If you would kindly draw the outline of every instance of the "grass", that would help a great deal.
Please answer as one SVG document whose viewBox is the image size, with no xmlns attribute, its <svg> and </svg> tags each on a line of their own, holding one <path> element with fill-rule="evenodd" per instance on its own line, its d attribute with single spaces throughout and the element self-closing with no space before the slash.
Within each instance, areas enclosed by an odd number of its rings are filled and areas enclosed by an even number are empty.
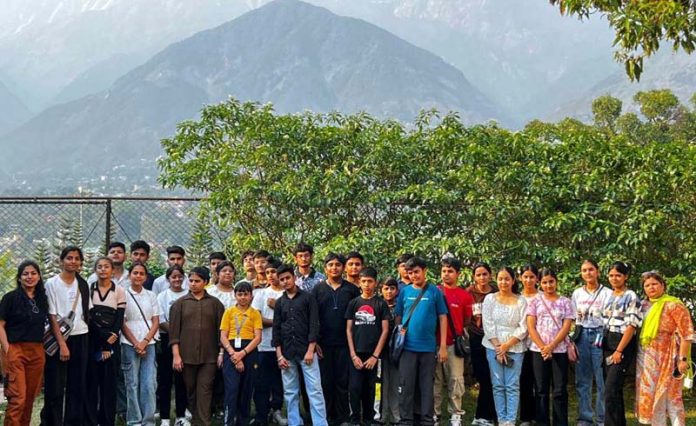
<svg viewBox="0 0 696 426">
<path fill-rule="evenodd" d="M 464 418 L 463 424 L 470 424 L 473 419 L 473 415 L 475 411 L 477 392 L 474 386 L 467 386 L 467 391 L 463 400 L 463 406 L 466 411 Z M 627 409 L 627 419 L 628 425 L 637 425 L 639 424 L 635 418 L 633 411 L 635 397 L 633 380 L 626 384 L 624 392 Z M 686 424 L 696 424 L 696 394 L 693 390 L 684 393 L 683 397 L 686 411 Z M 570 424 L 574 424 L 575 417 L 577 413 L 577 400 L 572 383 L 569 387 L 569 418 Z M 32 421 L 32 425 L 40 423 L 39 417 L 39 413 L 43 403 L 42 395 L 35 401 Z M 0 421 L 4 419 L 4 415 L 5 403 L 0 404 Z M 213 422 L 214 425 L 222 425 L 222 421 Z M 444 405 L 443 413 L 447 412 Z M 612 409 L 608 406 L 607 409 Z"/>
</svg>

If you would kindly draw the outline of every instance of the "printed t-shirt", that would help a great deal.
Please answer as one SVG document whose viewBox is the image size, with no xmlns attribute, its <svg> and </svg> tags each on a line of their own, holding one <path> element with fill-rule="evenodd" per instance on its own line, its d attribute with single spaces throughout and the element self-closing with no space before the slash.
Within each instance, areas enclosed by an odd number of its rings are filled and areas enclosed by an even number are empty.
<svg viewBox="0 0 696 426">
<path fill-rule="evenodd" d="M 375 350 L 382 332 L 382 320 L 389 320 L 391 316 L 387 303 L 382 299 L 375 296 L 369 299 L 364 299 L 361 295 L 351 301 L 348 305 L 345 315 L 345 320 L 353 320 L 352 328 L 353 340 L 355 351 L 359 353 L 371 353 Z"/>
</svg>

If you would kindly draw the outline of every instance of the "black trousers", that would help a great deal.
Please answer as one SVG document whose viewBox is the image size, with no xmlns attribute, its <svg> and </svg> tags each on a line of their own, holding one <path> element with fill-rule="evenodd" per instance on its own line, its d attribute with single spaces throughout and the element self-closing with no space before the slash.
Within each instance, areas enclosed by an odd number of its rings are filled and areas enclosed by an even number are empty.
<svg viewBox="0 0 696 426">
<path fill-rule="evenodd" d="M 532 351 L 527 350 L 524 355 L 520 379 L 520 422 L 532 422 L 535 418 L 535 383 L 533 365 L 533 358 Z"/>
<path fill-rule="evenodd" d="M 623 360 L 618 364 L 614 364 L 607 366 L 605 362 L 603 363 L 604 367 L 605 387 L 604 391 L 606 412 L 605 415 L 605 426 L 625 426 L 626 422 L 623 392 L 624 383 L 626 374 L 635 357 L 636 351 L 636 337 L 634 335 L 630 342 L 623 351 Z M 614 353 L 619 343 L 623 336 L 621 333 L 608 332 L 605 336 L 603 344 L 604 348 L 603 354 L 605 359 Z"/>
<path fill-rule="evenodd" d="M 88 390 L 87 395 L 89 403 L 90 417 L 97 419 L 97 424 L 101 426 L 113 426 L 115 422 L 116 406 L 116 369 L 111 358 L 104 361 L 96 361 L 96 354 L 102 349 L 96 345 L 90 345 L 88 372 Z"/>
<path fill-rule="evenodd" d="M 493 396 L 490 371 L 486 355 L 486 350 L 482 345 L 483 335 L 470 334 L 471 360 L 473 373 L 479 385 L 479 391 L 476 408 L 475 419 L 484 419 L 493 422 L 497 420 Z"/>
<path fill-rule="evenodd" d="M 248 425 L 250 420 L 252 395 L 254 391 L 254 385 L 258 371 L 258 352 L 254 349 L 243 358 L 244 371 L 240 373 L 234 366 L 229 355 L 225 352 L 223 361 L 224 399 L 224 426 L 244 426 Z M 246 347 L 251 341 L 242 339 L 242 347 Z M 229 343 L 234 344 L 234 340 Z"/>
<path fill-rule="evenodd" d="M 256 376 L 256 380 L 253 399 L 256 412 L 255 417 L 255 423 L 261 425 L 266 425 L 268 421 L 269 410 L 281 410 L 283 401 L 283 391 L 281 371 L 278 366 L 276 354 L 274 351 L 266 352 L 258 352 L 258 358 L 259 370 Z"/>
<path fill-rule="evenodd" d="M 340 424 L 349 420 L 349 408 L 348 381 L 350 362 L 349 352 L 348 348 L 343 346 L 333 347 L 322 347 L 323 353 L 323 357 L 320 361 L 320 369 L 322 388 L 326 404 L 328 422 Z"/>
<path fill-rule="evenodd" d="M 175 399 L 175 412 L 177 418 L 184 418 L 187 405 L 187 395 L 182 373 L 173 370 L 173 354 L 169 342 L 168 334 L 161 332 L 160 337 L 161 352 L 158 355 L 157 364 L 158 362 L 157 378 L 158 405 L 161 419 L 170 419 L 171 407 L 171 395 L 172 387 L 174 387 Z"/>
<path fill-rule="evenodd" d="M 53 356 L 47 358 L 44 373 L 44 406 L 41 412 L 41 425 L 48 426 L 79 426 L 96 424 L 96 419 L 91 417 L 91 412 L 88 408 L 87 385 L 87 373 L 89 350 L 88 334 L 69 336 L 67 343 L 71 358 L 66 362 L 60 361 L 59 351 Z M 62 408 L 65 403 L 65 410 Z"/>
<path fill-rule="evenodd" d="M 350 411 L 351 409 L 350 419 L 352 423 L 370 424 L 374 421 L 375 413 L 374 409 L 375 387 L 377 380 L 377 365 L 371 370 L 365 368 L 358 370 L 351 362 L 349 374 L 349 381 Z M 372 353 L 357 353 L 357 356 L 364 362 L 371 358 Z"/>
<path fill-rule="evenodd" d="M 115 349 L 111 359 L 115 373 L 116 399 L 116 413 L 125 419 L 127 408 L 127 398 L 125 388 L 125 377 L 121 365 L 121 345 L 120 340 L 115 345 Z"/>
<path fill-rule="evenodd" d="M 533 367 L 536 384 L 536 424 L 541 425 L 568 426 L 568 394 L 567 390 L 568 378 L 568 358 L 567 353 L 553 353 L 551 360 L 543 360 L 540 352 L 532 352 L 533 360 Z M 552 423 L 549 423 L 549 414 L 550 409 L 549 400 L 549 390 L 550 386 L 552 390 L 552 404 L 553 408 Z"/>
<path fill-rule="evenodd" d="M 435 368 L 437 361 L 435 352 L 413 352 L 404 350 L 399 360 L 400 385 L 399 396 L 399 403 L 401 419 L 400 425 L 410 426 L 414 424 L 414 413 L 416 406 L 420 415 L 420 426 L 430 426 L 434 424 L 434 392 Z M 420 391 L 419 396 L 416 400 L 416 390 Z"/>
</svg>

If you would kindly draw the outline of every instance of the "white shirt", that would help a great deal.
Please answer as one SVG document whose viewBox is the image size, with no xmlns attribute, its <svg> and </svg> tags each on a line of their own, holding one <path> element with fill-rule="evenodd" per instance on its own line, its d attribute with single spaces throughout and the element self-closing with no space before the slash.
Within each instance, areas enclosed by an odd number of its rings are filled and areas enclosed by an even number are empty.
<svg viewBox="0 0 696 426">
<path fill-rule="evenodd" d="M 80 298 L 77 279 L 74 279 L 72 283 L 65 283 L 58 274 L 46 281 L 45 285 L 49 306 L 49 314 L 58 316 L 62 318 L 67 316 L 71 310 L 76 297 Z M 83 318 L 82 301 L 78 299 L 75 305 L 75 314 L 73 328 L 70 333 L 70 336 L 75 335 L 80 335 L 88 333 L 88 327 Z M 89 305 L 91 308 L 91 299 Z"/>
<path fill-rule="evenodd" d="M 214 297 L 218 299 L 223 305 L 227 309 L 231 307 L 236 305 L 236 299 L 234 295 L 235 294 L 233 290 L 228 292 L 224 292 L 219 290 L 217 286 L 213 286 L 206 290 L 209 295 Z"/>
<path fill-rule="evenodd" d="M 160 324 L 162 323 L 169 322 L 169 315 L 171 307 L 175 301 L 184 296 L 188 294 L 189 292 L 185 290 L 179 292 L 175 292 L 168 288 L 157 296 L 160 312 Z"/>
<path fill-rule="evenodd" d="M 126 289 L 126 306 L 124 320 L 125 326 L 126 324 L 138 342 L 143 340 L 148 333 L 152 323 L 152 318 L 160 315 L 160 309 L 157 297 L 153 292 L 143 288 L 140 293 L 136 293 L 132 288 Z M 121 343 L 131 345 L 133 344 L 121 333 Z M 149 345 L 155 344 L 155 340 L 159 335 L 158 330 L 153 338 L 149 343 Z"/>
<path fill-rule="evenodd" d="M 498 293 L 491 293 L 484 300 L 482 308 L 482 317 L 484 333 L 482 345 L 488 349 L 496 349 L 490 339 L 497 338 L 501 344 L 506 342 L 512 337 L 518 338 L 519 342 L 512 346 L 508 352 L 519 353 L 526 351 L 525 339 L 528 335 L 526 318 L 527 300 L 523 297 L 517 295 L 517 302 L 511 305 L 500 303 L 497 298 Z"/>
<path fill-rule="evenodd" d="M 573 291 L 572 298 L 573 306 L 576 312 L 576 324 L 580 325 L 585 328 L 594 328 L 603 327 L 602 312 L 607 300 L 611 297 L 612 291 L 607 287 L 600 285 L 596 291 L 591 293 L 587 290 L 585 285 Z"/>
<path fill-rule="evenodd" d="M 271 286 L 258 290 L 254 297 L 251 306 L 256 309 L 261 313 L 262 318 L 273 320 L 274 315 L 274 310 L 268 306 L 267 301 L 270 299 L 279 299 L 283 294 L 283 290 L 274 290 Z M 275 351 L 275 348 L 271 346 L 272 336 L 272 327 L 264 327 L 262 330 L 262 340 L 258 347 L 259 352 L 266 352 Z"/>
<path fill-rule="evenodd" d="M 130 288 L 130 282 L 128 278 L 128 271 L 124 270 L 121 276 L 119 277 L 112 276 L 112 281 L 118 286 L 124 289 Z M 98 278 L 96 273 L 92 273 L 87 280 L 87 283 L 91 285 L 96 282 L 97 282 Z"/>
<path fill-rule="evenodd" d="M 170 288 L 170 284 L 166 277 L 166 275 L 162 275 L 154 280 L 152 291 L 155 295 L 158 295 L 164 291 Z M 184 276 L 182 287 L 185 291 L 189 289 L 189 281 L 188 277 Z"/>
</svg>

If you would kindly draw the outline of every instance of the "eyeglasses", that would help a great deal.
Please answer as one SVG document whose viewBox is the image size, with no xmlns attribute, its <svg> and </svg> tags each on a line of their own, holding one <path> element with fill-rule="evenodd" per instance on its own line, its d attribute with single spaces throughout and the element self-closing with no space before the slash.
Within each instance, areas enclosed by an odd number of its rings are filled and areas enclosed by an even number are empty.
<svg viewBox="0 0 696 426">
<path fill-rule="evenodd" d="M 37 314 L 39 313 L 39 309 L 34 299 L 29 299 L 31 306 L 32 313 Z"/>
</svg>

